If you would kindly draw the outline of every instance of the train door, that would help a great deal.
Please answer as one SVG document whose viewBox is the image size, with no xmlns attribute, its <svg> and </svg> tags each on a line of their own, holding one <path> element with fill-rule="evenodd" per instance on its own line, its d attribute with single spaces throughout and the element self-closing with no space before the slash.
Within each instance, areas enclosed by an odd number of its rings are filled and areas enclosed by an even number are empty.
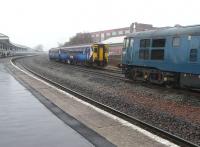
<svg viewBox="0 0 200 147">
<path fill-rule="evenodd" d="M 98 52 L 98 58 L 99 62 L 102 62 L 104 57 L 104 49 L 103 45 L 99 45 Z"/>
<path fill-rule="evenodd" d="M 99 46 L 95 45 L 91 48 L 93 48 L 93 53 L 92 58 L 94 63 L 98 58 L 98 47 Z"/>
<path fill-rule="evenodd" d="M 126 64 L 125 59 L 126 61 L 126 48 L 127 38 L 125 38 L 124 41 L 123 45 L 121 58 L 122 64 Z"/>
</svg>

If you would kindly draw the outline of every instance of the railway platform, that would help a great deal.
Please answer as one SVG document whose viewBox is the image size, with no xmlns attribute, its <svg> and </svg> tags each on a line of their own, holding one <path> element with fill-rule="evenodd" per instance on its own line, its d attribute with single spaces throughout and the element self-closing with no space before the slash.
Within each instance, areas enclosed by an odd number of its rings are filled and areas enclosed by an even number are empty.
<svg viewBox="0 0 200 147">
<path fill-rule="evenodd" d="M 37 146 L 50 147 L 64 147 L 68 146 L 79 147 L 93 147 L 94 145 L 76 131 L 62 121 L 51 112 L 43 105 L 38 100 L 39 95 L 35 96 L 31 90 L 32 89 L 28 89 L 21 84 L 10 74 L 6 71 L 4 66 L 0 63 L 0 139 L 0 146 L 5 147 L 33 147 Z M 104 143 L 109 146 L 114 146 L 110 143 L 105 141 Z M 101 144 L 96 145 L 100 146 Z M 72 119 L 69 121 L 73 121 Z M 73 122 L 76 123 L 76 121 Z"/>
<path fill-rule="evenodd" d="M 66 146 L 80 147 L 89 146 L 113 147 L 111 146 L 132 147 L 136 146 L 139 147 L 176 147 L 177 145 L 150 133 L 138 127 L 133 125 L 95 107 L 47 83 L 16 67 L 10 64 L 7 67 L 8 73 L 0 63 L 0 91 L 3 91 L 0 97 L 1 104 L 0 109 L 0 129 L 5 133 L 0 133 L 1 140 L 0 141 L 0 146 L 41 146 L 60 146 L 58 147 Z"/>
</svg>

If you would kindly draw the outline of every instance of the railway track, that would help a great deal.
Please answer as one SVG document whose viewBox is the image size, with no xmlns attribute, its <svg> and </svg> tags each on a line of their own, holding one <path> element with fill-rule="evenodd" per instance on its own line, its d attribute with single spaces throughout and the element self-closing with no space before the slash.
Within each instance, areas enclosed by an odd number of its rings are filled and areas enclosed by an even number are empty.
<svg viewBox="0 0 200 147">
<path fill-rule="evenodd" d="M 83 100 L 99 108 L 127 121 L 144 129 L 150 132 L 168 140 L 178 145 L 185 147 L 198 147 L 198 145 L 184 139 L 172 134 L 161 129 L 151 125 L 145 122 L 133 117 L 126 114 L 110 107 L 94 100 L 84 95 L 66 87 L 50 79 L 39 74 L 25 66 L 21 65 L 23 68 L 32 74 L 45 81 L 57 87 L 58 88 L 71 94 L 78 98 Z M 12 59 L 11 62 L 16 65 L 15 61 L 20 58 L 24 58 L 22 57 L 17 57 L 19 58 Z"/>
<path fill-rule="evenodd" d="M 73 66 L 75 65 L 64 64 L 74 70 L 79 71 L 86 73 L 90 73 L 91 75 L 91 73 L 95 75 L 99 75 L 103 76 L 102 75 L 107 77 L 110 78 L 114 78 L 120 80 L 122 80 L 128 82 L 132 82 L 134 81 L 125 78 L 120 71 L 116 71 L 111 69 L 102 69 L 95 67 L 93 68 L 86 66 L 77 65 Z"/>
<path fill-rule="evenodd" d="M 92 68 L 88 66 L 76 65 L 74 65 L 64 64 L 74 70 L 79 71 L 90 74 L 103 76 L 110 78 L 119 80 L 130 83 L 139 84 L 146 87 L 153 87 L 158 88 L 165 89 L 168 87 L 158 85 L 156 84 L 150 83 L 144 82 L 146 81 L 133 80 L 125 78 L 122 72 L 111 69 L 104 69 L 96 67 L 92 67 Z M 188 93 L 196 96 L 200 96 L 200 89 L 195 89 L 179 88 L 169 88 L 173 91 L 177 91 L 182 92 L 186 94 L 188 94 Z"/>
<path fill-rule="evenodd" d="M 162 89 L 166 89 L 166 87 L 165 86 L 161 86 L 156 84 L 150 83 L 144 82 L 146 81 L 132 80 L 124 77 L 124 74 L 123 76 L 122 72 L 111 69 L 104 69 L 97 67 L 92 67 L 80 65 L 74 65 L 66 64 L 63 62 L 61 62 L 49 61 L 52 62 L 59 64 L 61 63 L 64 64 L 74 70 L 79 71 L 90 74 L 92 73 L 94 75 L 101 76 L 113 79 L 120 80 L 125 82 L 137 84 L 147 87 L 152 88 L 152 87 Z M 168 88 L 174 92 L 177 91 L 183 93 L 187 95 L 194 95 L 199 97 L 200 95 L 200 89 L 196 89 L 178 88 Z M 22 57 L 23 58 L 27 57 L 38 56 L 36 55 L 31 55 Z M 114 74 L 113 72 L 114 70 Z"/>
</svg>

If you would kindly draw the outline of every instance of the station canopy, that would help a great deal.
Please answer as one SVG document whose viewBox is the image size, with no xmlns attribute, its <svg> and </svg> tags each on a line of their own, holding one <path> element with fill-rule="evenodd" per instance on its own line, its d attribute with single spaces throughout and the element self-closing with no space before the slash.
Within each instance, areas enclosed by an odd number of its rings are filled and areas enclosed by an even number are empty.
<svg viewBox="0 0 200 147">
<path fill-rule="evenodd" d="M 9 38 L 9 37 L 1 33 L 0 34 L 0 40 L 6 40 L 4 39 L 8 40 Z"/>
</svg>

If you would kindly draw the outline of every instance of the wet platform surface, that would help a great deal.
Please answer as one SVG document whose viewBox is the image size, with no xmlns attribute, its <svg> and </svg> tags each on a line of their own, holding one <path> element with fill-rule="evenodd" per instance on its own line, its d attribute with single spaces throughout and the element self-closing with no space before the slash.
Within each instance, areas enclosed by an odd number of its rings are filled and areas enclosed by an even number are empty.
<svg viewBox="0 0 200 147">
<path fill-rule="evenodd" d="M 33 147 L 37 146 L 46 147 L 62 147 L 67 146 L 72 147 L 92 147 L 93 145 L 86 139 L 71 128 L 65 124 L 52 113 L 44 106 L 24 87 L 7 72 L 2 64 L 0 64 L 0 147 Z"/>
</svg>

